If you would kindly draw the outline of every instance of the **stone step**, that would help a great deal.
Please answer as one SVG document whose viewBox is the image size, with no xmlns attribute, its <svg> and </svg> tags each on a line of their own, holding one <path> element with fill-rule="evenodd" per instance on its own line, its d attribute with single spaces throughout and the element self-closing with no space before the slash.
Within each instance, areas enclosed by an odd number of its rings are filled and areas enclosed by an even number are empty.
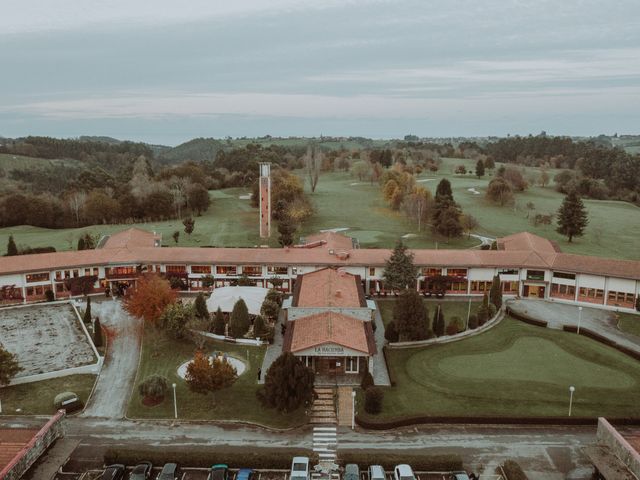
<svg viewBox="0 0 640 480">
<path fill-rule="evenodd" d="M 315 393 L 320 394 L 334 394 L 335 392 L 335 390 L 331 388 L 314 388 Z"/>
<path fill-rule="evenodd" d="M 332 419 L 325 417 L 321 418 L 311 418 L 309 422 L 311 424 L 321 424 L 326 425 L 333 424 L 337 424 L 337 418 L 330 418 Z"/>
<path fill-rule="evenodd" d="M 331 411 L 319 411 L 317 412 L 313 412 L 311 416 L 314 417 L 336 417 L 336 416 L 335 412 Z"/>
<path fill-rule="evenodd" d="M 313 403 L 313 405 L 319 405 L 334 406 L 335 404 L 334 400 L 332 399 L 321 399 L 319 400 L 315 400 Z"/>
<path fill-rule="evenodd" d="M 312 412 L 319 411 L 334 411 L 335 413 L 335 409 L 333 405 L 316 405 L 314 404 L 311 409 Z"/>
</svg>

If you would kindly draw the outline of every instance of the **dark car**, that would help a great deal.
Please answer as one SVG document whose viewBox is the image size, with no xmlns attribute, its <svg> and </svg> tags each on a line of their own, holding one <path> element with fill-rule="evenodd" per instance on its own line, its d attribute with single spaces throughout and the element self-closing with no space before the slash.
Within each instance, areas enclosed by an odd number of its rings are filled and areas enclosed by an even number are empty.
<svg viewBox="0 0 640 480">
<path fill-rule="evenodd" d="M 180 480 L 180 469 L 178 464 L 174 463 L 168 463 L 163 466 L 162 472 L 158 475 L 157 480 Z"/>
<path fill-rule="evenodd" d="M 121 480 L 124 478 L 125 470 L 125 466 L 121 464 L 114 464 L 106 467 L 101 477 L 100 476 L 101 480 Z"/>
<path fill-rule="evenodd" d="M 236 478 L 236 480 L 253 480 L 254 473 L 253 469 L 247 468 L 243 468 L 238 471 Z"/>
<path fill-rule="evenodd" d="M 136 465 L 132 471 L 130 475 L 129 480 L 146 480 L 150 479 L 151 474 L 153 466 L 151 462 L 144 461 L 146 462 L 141 462 Z"/>
<path fill-rule="evenodd" d="M 228 466 L 225 464 L 216 464 L 211 467 L 210 472 L 206 480 L 229 480 L 228 475 Z"/>
</svg>

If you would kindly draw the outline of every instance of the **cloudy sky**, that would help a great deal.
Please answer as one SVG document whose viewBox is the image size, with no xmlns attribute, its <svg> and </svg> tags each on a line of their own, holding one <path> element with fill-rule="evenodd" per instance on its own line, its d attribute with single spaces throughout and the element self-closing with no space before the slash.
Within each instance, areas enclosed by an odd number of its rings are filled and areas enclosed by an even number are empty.
<svg viewBox="0 0 640 480">
<path fill-rule="evenodd" d="M 0 136 L 45 135 L 59 136 L 104 135 L 173 145 L 197 136 L 320 135 L 358 135 L 387 138 L 413 133 L 422 136 L 475 136 L 537 133 L 543 130 L 553 134 L 592 135 L 603 133 L 640 133 L 640 3 L 636 0 L 608 2 L 585 0 L 232 0 L 109 0 L 3 0 L 0 18 Z"/>
</svg>

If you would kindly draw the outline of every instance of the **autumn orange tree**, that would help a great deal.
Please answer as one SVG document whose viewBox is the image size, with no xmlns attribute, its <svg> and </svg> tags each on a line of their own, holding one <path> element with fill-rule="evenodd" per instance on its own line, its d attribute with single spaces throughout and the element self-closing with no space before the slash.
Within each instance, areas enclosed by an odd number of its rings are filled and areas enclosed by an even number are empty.
<svg viewBox="0 0 640 480">
<path fill-rule="evenodd" d="M 185 378 L 190 390 L 196 393 L 205 394 L 216 391 L 220 389 L 228 387 L 234 382 L 237 377 L 237 371 L 226 359 L 216 357 L 211 359 L 200 351 L 197 351 L 193 361 L 188 364 Z"/>
<path fill-rule="evenodd" d="M 136 288 L 129 296 L 125 298 L 124 305 L 125 309 L 132 315 L 143 318 L 145 323 L 157 326 L 158 321 L 166 307 L 175 302 L 176 294 L 172 290 L 168 281 L 156 274 L 146 274 L 138 279 Z"/>
</svg>

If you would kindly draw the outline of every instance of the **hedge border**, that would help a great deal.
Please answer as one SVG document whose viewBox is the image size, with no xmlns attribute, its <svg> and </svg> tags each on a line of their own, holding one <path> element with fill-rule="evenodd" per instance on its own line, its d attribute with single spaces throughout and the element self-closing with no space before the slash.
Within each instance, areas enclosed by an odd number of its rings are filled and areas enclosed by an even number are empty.
<svg viewBox="0 0 640 480">
<path fill-rule="evenodd" d="M 621 345 L 612 340 L 607 338 L 602 335 L 595 332 L 587 328 L 582 327 L 580 330 L 580 334 L 591 339 L 604 344 L 619 351 L 624 354 L 628 355 L 636 360 L 640 361 L 640 353 L 628 348 Z M 577 333 L 577 326 L 565 325 L 563 327 L 563 331 L 570 333 Z"/>
<path fill-rule="evenodd" d="M 535 326 L 546 327 L 548 326 L 548 322 L 530 317 L 524 314 L 514 311 L 511 307 L 507 306 L 506 309 L 506 314 L 516 319 L 521 321 Z"/>
<path fill-rule="evenodd" d="M 596 426 L 598 422 L 598 417 L 507 417 L 493 416 L 471 417 L 447 416 L 413 416 L 380 421 L 373 421 L 356 416 L 356 422 L 360 427 L 370 430 L 390 430 L 398 428 L 424 424 L 457 424 L 480 425 L 544 425 L 567 426 Z M 625 417 L 623 418 L 607 418 L 611 423 L 617 425 L 640 425 L 640 418 L 634 417 Z"/>
<path fill-rule="evenodd" d="M 397 384 L 395 374 L 391 368 L 389 363 L 387 351 L 388 347 L 385 344 L 382 349 L 384 359 L 386 368 L 388 373 L 390 384 L 391 387 L 395 387 Z"/>
</svg>

